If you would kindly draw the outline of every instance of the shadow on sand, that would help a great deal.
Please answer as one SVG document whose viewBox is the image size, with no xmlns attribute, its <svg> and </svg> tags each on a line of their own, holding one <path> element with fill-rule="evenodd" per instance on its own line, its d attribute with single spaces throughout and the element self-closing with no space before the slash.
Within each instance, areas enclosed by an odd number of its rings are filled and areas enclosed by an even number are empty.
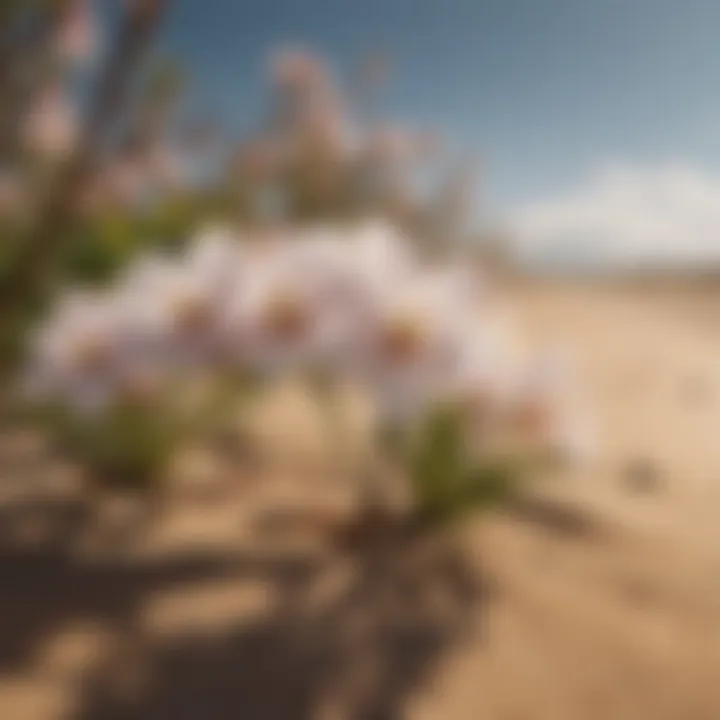
<svg viewBox="0 0 720 720">
<path fill-rule="evenodd" d="M 294 720 L 335 717 L 351 720 L 400 718 L 409 695 L 428 680 L 434 666 L 444 653 L 476 631 L 488 593 L 474 563 L 470 563 L 452 539 L 403 530 L 311 557 L 295 554 L 212 553 L 151 560 L 107 559 L 91 561 L 79 558 L 60 535 L 42 549 L 26 550 L 5 539 L 0 554 L 0 674 L 24 672 L 39 646 L 61 628 L 80 622 L 97 622 L 122 639 L 123 651 L 104 656 L 84 671 L 71 717 L 75 720 L 148 718 L 154 720 L 193 720 L 223 718 Z M 271 600 L 249 619 L 235 621 L 220 632 L 175 631 L 170 636 L 154 633 L 141 618 L 144 606 L 152 594 L 230 579 L 240 583 L 262 583 L 271 590 Z M 142 680 L 122 688 L 116 681 L 130 670 L 137 670 Z"/>
</svg>

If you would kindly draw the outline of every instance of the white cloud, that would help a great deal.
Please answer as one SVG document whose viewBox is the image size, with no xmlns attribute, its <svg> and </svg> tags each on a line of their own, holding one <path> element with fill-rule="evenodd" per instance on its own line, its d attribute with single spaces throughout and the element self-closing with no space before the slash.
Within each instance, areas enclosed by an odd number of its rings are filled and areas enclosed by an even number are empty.
<svg viewBox="0 0 720 720">
<path fill-rule="evenodd" d="M 602 169 L 588 182 L 562 196 L 521 207 L 512 215 L 511 222 L 519 252 L 526 259 L 570 263 L 626 264 L 631 263 L 696 263 L 706 261 L 720 261 L 720 177 L 689 166 L 642 167 L 611 165 Z"/>
</svg>

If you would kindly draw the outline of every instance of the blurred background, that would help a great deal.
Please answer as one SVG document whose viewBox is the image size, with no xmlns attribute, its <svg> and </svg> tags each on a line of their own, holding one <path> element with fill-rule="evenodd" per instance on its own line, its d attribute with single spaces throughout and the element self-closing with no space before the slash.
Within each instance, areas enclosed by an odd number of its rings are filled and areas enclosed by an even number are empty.
<svg viewBox="0 0 720 720">
<path fill-rule="evenodd" d="M 0 339 L 2 343 L 2 428 L 0 432 L 0 717 L 9 720 L 111 718 L 428 719 L 711 720 L 720 717 L 720 545 L 718 538 L 720 391 L 720 163 L 720 4 L 712 0 L 271 0 L 0 0 Z M 335 457 L 304 394 L 282 387 L 260 409 L 253 428 L 225 426 L 208 441 L 183 445 L 160 492 L 107 491 L 17 411 L 12 399 L 13 377 L 30 330 L 65 288 L 103 288 L 150 249 L 177 255 L 205 223 L 223 223 L 261 239 L 318 222 L 347 223 L 380 216 L 403 228 L 424 258 L 476 268 L 534 342 L 566 353 L 586 393 L 597 449 L 587 465 L 537 472 L 535 482 L 476 516 L 430 532 L 347 521 L 347 498 L 337 491 Z"/>
</svg>

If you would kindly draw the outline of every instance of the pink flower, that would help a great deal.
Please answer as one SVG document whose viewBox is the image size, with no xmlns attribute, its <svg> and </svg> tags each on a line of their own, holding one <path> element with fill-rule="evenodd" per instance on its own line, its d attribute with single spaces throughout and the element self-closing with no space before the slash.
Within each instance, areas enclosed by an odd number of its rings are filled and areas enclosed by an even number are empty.
<svg viewBox="0 0 720 720">
<path fill-rule="evenodd" d="M 78 120 L 76 110 L 63 92 L 62 88 L 56 85 L 47 87 L 37 96 L 30 109 L 24 125 L 24 139 L 29 148 L 42 155 L 57 159 L 67 156 L 73 149 L 77 140 L 78 132 Z"/>
<path fill-rule="evenodd" d="M 89 0 L 74 0 L 69 5 L 59 22 L 55 39 L 56 52 L 60 58 L 72 61 L 84 61 L 89 59 L 96 53 L 98 42 L 98 30 Z"/>
<path fill-rule="evenodd" d="M 309 51 L 299 48 L 287 48 L 276 54 L 272 61 L 272 75 L 276 85 L 283 89 L 295 91 L 302 91 L 313 90 L 326 87 L 330 84 L 328 69 L 320 59 Z"/>
</svg>

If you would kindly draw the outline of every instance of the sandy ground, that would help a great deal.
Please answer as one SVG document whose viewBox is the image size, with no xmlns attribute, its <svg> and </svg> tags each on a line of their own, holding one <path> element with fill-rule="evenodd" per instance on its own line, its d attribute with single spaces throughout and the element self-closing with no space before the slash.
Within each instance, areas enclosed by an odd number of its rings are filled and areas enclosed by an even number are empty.
<svg viewBox="0 0 720 720">
<path fill-rule="evenodd" d="M 0 719 L 5 720 L 125 718 L 339 720 L 408 718 L 412 720 L 718 720 L 720 705 L 720 291 L 560 285 L 516 287 L 519 310 L 535 338 L 567 347 L 591 396 L 603 449 L 593 468 L 543 480 L 526 505 L 476 518 L 441 538 L 387 537 L 349 545 L 318 543 L 310 530 L 288 542 L 271 534 L 260 544 L 247 518 L 282 496 L 290 506 L 309 504 L 306 481 L 317 485 L 327 502 L 343 502 L 331 491 L 310 437 L 285 430 L 288 452 L 277 460 L 260 500 L 251 501 L 245 489 L 255 484 L 253 468 L 232 471 L 232 491 L 220 482 L 189 482 L 128 550 L 117 553 L 92 551 L 73 533 L 83 509 L 47 499 L 19 502 L 12 453 L 3 456 L 3 549 L 0 555 Z M 187 463 L 186 474 L 212 477 L 213 470 Z M 19 528 L 28 536 L 22 546 L 9 541 Z M 45 504 L 52 509 L 52 528 L 43 526 Z M 294 424 L 272 423 L 278 433 Z"/>
<path fill-rule="evenodd" d="M 538 339 L 562 345 L 572 356 L 591 395 L 602 445 L 601 455 L 593 468 L 543 488 L 543 493 L 578 511 L 590 524 L 552 524 L 497 518 L 473 528 L 471 542 L 500 588 L 501 599 L 487 610 L 488 641 L 447 663 L 450 668 L 417 718 L 661 718 L 720 718 L 720 544 L 718 534 L 720 455 L 717 432 L 720 427 L 720 296 L 715 292 L 681 289 L 640 291 L 625 287 L 540 286 L 520 289 L 520 310 Z M 654 487 L 638 486 L 631 468 L 641 462 Z"/>
</svg>

